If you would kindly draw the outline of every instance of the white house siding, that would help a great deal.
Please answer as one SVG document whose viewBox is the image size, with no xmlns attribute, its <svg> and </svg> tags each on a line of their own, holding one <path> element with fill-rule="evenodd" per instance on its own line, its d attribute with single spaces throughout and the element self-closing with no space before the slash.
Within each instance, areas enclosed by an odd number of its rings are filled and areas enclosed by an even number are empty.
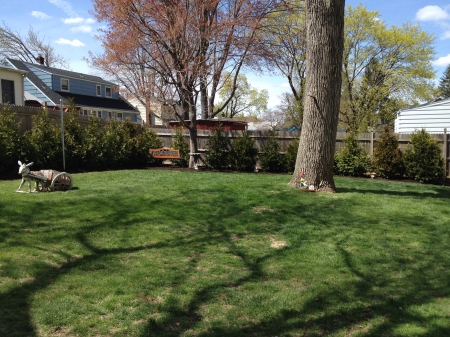
<svg viewBox="0 0 450 337">
<path fill-rule="evenodd" d="M 9 103 L 7 102 L 3 102 L 3 96 L 1 93 L 1 79 L 15 82 L 14 83 L 14 91 L 15 105 L 24 105 L 24 76 L 27 72 L 21 70 L 17 70 L 12 68 L 0 66 L 0 103 Z"/>
<path fill-rule="evenodd" d="M 397 117 L 395 121 L 395 133 L 412 133 L 417 130 L 424 129 L 429 133 L 437 134 L 444 133 L 445 128 L 450 132 L 450 98 L 441 100 L 421 105 L 411 108 L 401 110 L 397 113 Z"/>
</svg>

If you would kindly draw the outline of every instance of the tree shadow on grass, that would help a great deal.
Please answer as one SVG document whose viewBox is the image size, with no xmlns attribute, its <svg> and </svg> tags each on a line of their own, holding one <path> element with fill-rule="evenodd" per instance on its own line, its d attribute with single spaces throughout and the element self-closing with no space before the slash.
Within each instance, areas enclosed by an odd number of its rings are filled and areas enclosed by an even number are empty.
<svg viewBox="0 0 450 337">
<path fill-rule="evenodd" d="M 359 332 L 367 336 L 395 336 L 398 328 L 409 324 L 422 328 L 416 336 L 449 336 L 450 325 L 432 323 L 438 317 L 426 316 L 415 308 L 433 303 L 439 298 L 450 297 L 450 261 L 445 252 L 430 248 L 423 252 L 414 251 L 409 260 L 405 258 L 406 254 L 392 257 L 393 261 L 387 268 L 380 263 L 371 268 L 360 269 L 373 262 L 358 259 L 358 254 L 345 246 L 349 237 L 333 237 L 343 229 L 336 225 L 340 222 L 356 220 L 356 216 L 339 209 L 338 219 L 327 219 L 317 216 L 325 206 L 316 199 L 303 206 L 300 200 L 298 209 L 283 208 L 283 204 L 288 205 L 292 195 L 276 195 L 262 214 L 255 212 L 249 217 L 251 224 L 239 224 L 239 214 L 252 212 L 252 204 L 237 204 L 232 194 L 217 196 L 192 207 L 183 213 L 175 211 L 178 200 L 184 198 L 184 192 L 167 198 L 159 197 L 152 199 L 153 207 L 166 207 L 168 214 L 159 216 L 192 223 L 198 221 L 197 227 L 190 226 L 189 231 L 172 234 L 167 240 L 134 246 L 104 248 L 96 242 L 92 232 L 130 226 L 137 220 L 132 208 L 118 198 L 92 202 L 92 208 L 112 209 L 105 221 L 98 220 L 69 234 L 86 252 L 83 256 L 77 257 L 62 251 L 53 252 L 62 257 L 63 262 L 56 266 L 42 263 L 33 279 L 28 280 L 0 295 L 0 336 L 17 337 L 38 336 L 31 311 L 33 295 L 51 286 L 58 279 L 83 265 L 87 265 L 105 257 L 169 249 L 186 249 L 186 255 L 194 253 L 199 255 L 219 245 L 227 247 L 227 254 L 238 257 L 246 274 L 232 279 L 227 278 L 204 285 L 199 284 L 189 302 L 182 306 L 170 300 L 158 304 L 158 311 L 166 313 L 162 319 L 147 319 L 140 336 L 179 336 L 192 334 L 208 317 L 201 311 L 202 307 L 227 296 L 230 288 L 236 289 L 249 284 L 262 284 L 272 281 L 265 270 L 265 263 L 271 259 L 282 258 L 305 245 L 327 240 L 333 244 L 346 269 L 352 276 L 340 284 L 319 284 L 309 297 L 296 308 L 280 309 L 268 317 L 236 326 L 224 318 L 202 328 L 196 335 L 204 337 L 273 336 L 294 336 L 298 335 L 317 336 L 350 334 Z M 287 248 L 252 251 L 243 249 L 235 238 L 250 235 L 275 235 L 296 218 L 303 220 L 289 226 L 312 226 L 318 231 L 327 228 L 326 234 L 315 235 L 305 231 Z M 185 277 L 197 274 L 198 259 L 192 257 L 187 263 L 186 275 L 177 274 L 177 280 L 167 287 L 182 287 Z M 51 212 L 54 206 L 37 202 L 30 212 Z M 17 214 L 20 223 L 29 220 L 26 215 Z M 420 224 L 420 216 L 404 220 Z M 401 274 L 399 270 L 407 261 L 406 270 Z M 17 245 L 21 244 L 17 238 L 9 237 Z M 154 224 L 162 219 L 154 218 Z M 205 195 L 214 193 L 204 190 Z M 310 212 L 305 213 L 306 206 Z"/>
</svg>

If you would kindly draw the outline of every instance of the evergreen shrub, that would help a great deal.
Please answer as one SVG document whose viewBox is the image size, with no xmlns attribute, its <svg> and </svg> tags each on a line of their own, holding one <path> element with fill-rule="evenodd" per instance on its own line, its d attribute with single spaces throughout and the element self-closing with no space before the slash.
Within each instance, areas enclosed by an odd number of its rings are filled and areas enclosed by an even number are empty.
<svg viewBox="0 0 450 337">
<path fill-rule="evenodd" d="M 403 178 L 405 171 L 403 159 L 403 154 L 399 147 L 398 141 L 398 137 L 394 134 L 389 126 L 385 126 L 384 131 L 374 145 L 373 166 L 373 170 L 375 171 L 376 175 L 385 178 L 390 179 Z"/>
<path fill-rule="evenodd" d="M 19 155 L 21 147 L 20 125 L 16 123 L 15 118 L 15 114 L 11 111 L 7 105 L 3 105 L 3 106 L 0 110 L 0 172 L 8 172 L 12 171 L 17 168 L 17 162 L 20 157 Z M 22 160 L 24 161 L 27 159 L 23 158 Z"/>
<path fill-rule="evenodd" d="M 288 145 L 286 149 L 285 160 L 286 164 L 286 168 L 288 172 L 294 172 L 297 156 L 299 145 L 299 138 L 297 138 Z"/>
<path fill-rule="evenodd" d="M 179 150 L 181 159 L 173 160 L 172 161 L 175 165 L 179 166 L 184 167 L 188 166 L 189 162 L 189 155 L 190 147 L 182 127 L 176 127 L 176 132 L 173 138 L 173 148 Z"/>
<path fill-rule="evenodd" d="M 344 140 L 345 145 L 343 149 L 340 153 L 335 153 L 334 169 L 334 173 L 339 175 L 352 176 L 363 176 L 370 168 L 371 164 L 369 156 L 365 152 L 359 145 L 357 136 L 350 132 Z"/>
<path fill-rule="evenodd" d="M 231 145 L 229 139 L 221 125 L 219 125 L 212 131 L 210 137 L 208 141 L 207 146 L 208 151 L 206 155 L 205 160 L 206 165 L 210 168 L 219 170 L 226 169 L 229 165 L 228 158 Z"/>
<path fill-rule="evenodd" d="M 268 172 L 286 172 L 286 167 L 284 157 L 280 152 L 281 148 L 275 129 L 272 128 L 269 132 L 268 138 L 263 145 L 259 157 L 259 162 L 262 170 Z"/>
<path fill-rule="evenodd" d="M 229 154 L 229 162 L 232 168 L 236 170 L 243 171 L 254 171 L 257 161 L 258 151 L 255 147 L 254 139 L 250 137 L 250 132 L 246 131 L 234 139 L 231 145 L 231 150 Z"/>
<path fill-rule="evenodd" d="M 436 183 L 442 181 L 444 174 L 444 161 L 441 152 L 442 152 L 441 148 L 434 138 L 424 129 L 411 133 L 411 140 L 410 144 L 406 150 L 404 156 L 404 165 L 405 163 L 406 174 L 409 178 L 428 183 Z"/>
</svg>

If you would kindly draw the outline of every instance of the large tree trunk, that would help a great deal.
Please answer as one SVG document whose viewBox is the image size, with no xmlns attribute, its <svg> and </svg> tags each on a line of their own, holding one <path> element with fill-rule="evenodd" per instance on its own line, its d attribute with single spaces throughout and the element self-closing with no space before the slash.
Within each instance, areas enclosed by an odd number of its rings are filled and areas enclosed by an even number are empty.
<svg viewBox="0 0 450 337">
<path fill-rule="evenodd" d="M 345 0 L 306 0 L 307 40 L 307 56 L 306 87 L 304 99 L 304 115 L 295 169 L 290 185 L 294 187 L 300 187 L 300 176 L 303 171 L 308 184 L 314 186 L 315 191 L 328 192 L 335 192 L 335 186 L 333 178 L 333 166 L 335 146 L 341 91 L 341 74 L 344 36 L 343 32 L 344 26 L 344 14 Z"/>
</svg>

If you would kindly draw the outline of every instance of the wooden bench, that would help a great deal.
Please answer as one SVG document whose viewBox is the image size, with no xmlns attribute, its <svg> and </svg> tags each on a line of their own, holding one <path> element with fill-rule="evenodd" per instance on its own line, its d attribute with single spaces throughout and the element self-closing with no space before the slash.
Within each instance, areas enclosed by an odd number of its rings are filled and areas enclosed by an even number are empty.
<svg viewBox="0 0 450 337">
<path fill-rule="evenodd" d="M 160 148 L 156 149 L 150 149 L 150 154 L 153 158 L 158 159 L 182 159 L 180 155 L 180 151 L 178 149 L 166 148 Z"/>
</svg>

